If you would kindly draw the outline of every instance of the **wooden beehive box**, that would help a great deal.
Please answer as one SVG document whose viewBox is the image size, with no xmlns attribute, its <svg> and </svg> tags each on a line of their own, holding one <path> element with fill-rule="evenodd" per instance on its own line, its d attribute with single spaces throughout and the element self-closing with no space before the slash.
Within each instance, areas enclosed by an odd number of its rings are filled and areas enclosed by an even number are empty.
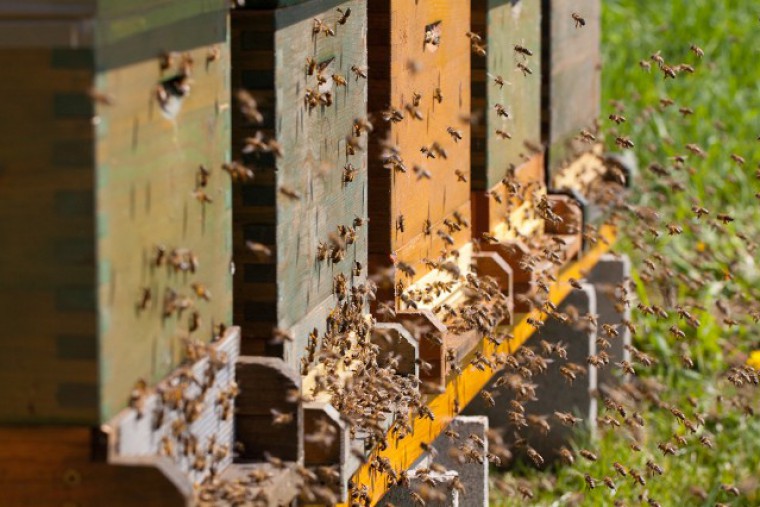
<svg viewBox="0 0 760 507">
<path fill-rule="evenodd" d="M 595 133 L 595 123 L 600 113 L 601 64 L 600 45 L 601 0 L 543 0 L 545 17 L 543 24 L 544 60 L 543 111 L 543 140 L 548 146 L 548 164 L 550 180 L 555 180 L 561 171 L 584 153 L 594 149 L 594 145 L 582 141 L 579 135 L 582 129 Z M 577 26 L 572 16 L 574 12 L 585 20 L 585 26 Z"/>
<path fill-rule="evenodd" d="M 243 353 L 280 356 L 298 371 L 309 334 L 315 327 L 323 331 L 327 317 L 338 301 L 336 287 L 342 278 L 348 287 L 366 278 L 367 248 L 366 134 L 354 135 L 355 121 L 366 117 L 367 80 L 352 73 L 352 67 L 366 69 L 366 1 L 312 0 L 271 10 L 234 10 L 232 16 L 232 88 L 246 90 L 256 99 L 263 121 L 251 121 L 236 111 L 233 117 L 233 154 L 255 171 L 254 179 L 234 189 L 234 243 L 238 270 L 235 276 L 235 319 L 243 328 Z M 283 149 L 280 156 L 263 149 L 240 155 L 250 137 L 276 141 Z M 259 255 L 246 246 L 249 241 L 269 247 L 271 255 Z M 275 327 L 294 338 L 272 344 Z M 317 103 L 308 103 L 307 94 L 312 94 Z M 351 153 L 347 144 L 360 144 Z M 350 9 L 350 15 L 340 24 L 341 17 Z"/>
<path fill-rule="evenodd" d="M 532 204 L 533 192 L 545 189 L 541 137 L 541 0 L 472 0 L 472 31 L 484 38 L 487 46 L 487 56 L 472 55 L 472 105 L 474 118 L 472 152 L 474 220 L 476 234 L 487 232 L 501 241 L 543 233 L 543 221 L 537 217 Z M 519 192 L 510 192 L 509 183 L 518 183 Z"/>
<path fill-rule="evenodd" d="M 0 311 L 11 336 L 23 337 L 22 342 L 3 341 L 3 357 L 11 363 L 0 374 L 4 383 L 18 386 L 0 409 L 0 420 L 18 422 L 57 422 L 99 424 L 126 406 L 136 380 L 155 383 L 177 367 L 183 358 L 183 339 L 211 340 L 214 324 L 231 323 L 231 199 L 228 177 L 219 169 L 229 154 L 229 101 L 226 3 L 222 0 L 199 2 L 103 2 L 64 2 L 48 10 L 33 3 L 20 10 L 1 14 L 0 59 L 10 75 L 2 86 L 4 93 L 24 100 L 4 101 L 0 129 L 8 141 L 0 150 L 0 233 L 5 240 L 0 271 Z M 186 97 L 177 96 L 182 57 L 193 59 L 190 90 Z M 177 52 L 164 71 L 158 66 L 163 51 Z M 199 188 L 198 177 L 201 165 L 210 171 L 206 187 Z M 214 201 L 203 204 L 192 194 L 200 189 Z M 206 301 L 191 286 L 197 282 L 211 295 Z M 172 258 L 189 263 L 176 271 L 168 266 Z M 158 89 L 173 100 L 164 112 Z M 158 247 L 166 248 L 160 267 L 156 261 Z M 35 40 L 12 34 L 37 33 Z M 170 316 L 162 314 L 174 304 Z"/>
<path fill-rule="evenodd" d="M 458 2 L 382 0 L 370 3 L 369 61 L 371 88 L 369 106 L 376 119 L 378 131 L 370 143 L 370 255 L 375 266 L 390 266 L 390 256 L 411 266 L 416 273 L 408 277 L 397 270 L 396 283 L 405 287 L 420 280 L 432 271 L 422 259 L 438 260 L 442 252 L 469 248 L 471 231 L 466 225 L 454 231 L 443 221 L 470 222 L 470 99 L 469 86 L 471 45 L 465 34 L 469 29 L 470 11 L 469 1 Z M 383 114 L 392 110 L 404 115 L 400 121 L 383 121 Z M 458 131 L 462 140 L 455 141 L 448 128 Z M 392 164 L 394 151 L 398 162 Z M 435 40 L 426 43 L 426 35 Z"/>
</svg>

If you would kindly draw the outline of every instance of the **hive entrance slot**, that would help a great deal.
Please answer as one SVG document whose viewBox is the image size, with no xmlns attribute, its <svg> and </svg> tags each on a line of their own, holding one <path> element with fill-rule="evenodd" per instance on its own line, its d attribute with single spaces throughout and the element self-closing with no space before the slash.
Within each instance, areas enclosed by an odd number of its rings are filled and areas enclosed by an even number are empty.
<svg viewBox="0 0 760 507">
<path fill-rule="evenodd" d="M 429 24 L 425 26 L 424 41 L 424 46 L 425 50 L 429 52 L 433 52 L 437 51 L 441 41 L 441 21 L 436 21 L 436 22 Z"/>
</svg>

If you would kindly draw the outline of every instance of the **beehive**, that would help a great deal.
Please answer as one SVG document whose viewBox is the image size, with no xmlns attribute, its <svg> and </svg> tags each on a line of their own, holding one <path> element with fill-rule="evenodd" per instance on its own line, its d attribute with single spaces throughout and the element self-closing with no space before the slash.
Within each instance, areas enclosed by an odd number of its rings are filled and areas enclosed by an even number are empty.
<svg viewBox="0 0 760 507">
<path fill-rule="evenodd" d="M 540 143 L 541 133 L 541 5 L 539 0 L 520 0 L 516 2 L 497 0 L 475 0 L 472 5 L 473 19 L 473 32 L 483 37 L 487 44 L 486 57 L 472 57 L 472 86 L 474 119 L 472 154 L 474 218 L 476 233 L 485 232 L 503 241 L 543 232 L 543 224 L 532 208 L 533 192 L 544 189 L 543 151 Z M 520 186 L 517 192 L 510 190 L 511 182 Z"/>
<path fill-rule="evenodd" d="M 168 375 L 183 359 L 183 339 L 211 340 L 213 324 L 231 322 L 231 285 L 229 276 L 231 204 L 228 181 L 220 168 L 229 153 L 227 18 L 225 2 L 104 2 L 60 3 L 55 6 L 32 4 L 2 15 L 3 32 L 0 58 L 10 76 L 2 84 L 5 95 L 32 98 L 24 101 L 5 101 L 0 128 L 8 141 L 1 150 L 0 232 L 6 241 L 0 275 L 2 315 L 12 335 L 25 337 L 23 346 L 5 340 L 3 357 L 15 365 L 3 369 L 3 382 L 20 386 L 0 408 L 0 419 L 7 421 L 66 422 L 96 424 L 107 420 L 125 406 L 135 381 L 142 377 L 149 385 Z M 182 53 L 193 81 L 188 95 L 180 98 L 172 80 L 181 74 Z M 190 308 L 162 318 L 170 290 Z M 198 264 L 184 271 L 166 267 L 174 249 L 176 254 Z M 193 294 L 192 283 L 202 284 L 211 296 L 209 302 Z M 158 65 L 165 50 L 178 53 L 163 72 Z M 200 165 L 210 171 L 206 188 L 198 188 Z M 192 193 L 202 189 L 213 202 L 201 203 Z M 199 318 L 196 332 L 189 332 L 189 321 L 196 310 Z M 166 248 L 163 264 L 155 266 L 158 246 Z M 158 99 L 159 89 L 171 99 L 171 107 Z M 29 187 L 35 188 L 37 199 L 29 200 Z"/>
<path fill-rule="evenodd" d="M 376 117 L 380 132 L 374 136 L 370 146 L 370 255 L 375 266 L 390 265 L 390 254 L 398 261 L 409 264 L 416 273 L 410 277 L 397 272 L 396 282 L 404 286 L 417 282 L 432 271 L 422 259 L 438 260 L 442 252 L 465 248 L 470 240 L 470 230 L 465 225 L 457 232 L 443 221 L 470 223 L 470 129 L 469 125 L 470 105 L 469 81 L 470 71 L 470 44 L 465 34 L 469 30 L 470 10 L 469 1 L 458 2 L 422 1 L 413 3 L 395 0 L 384 0 L 370 3 L 369 61 L 371 88 L 369 107 Z M 382 114 L 393 115 L 392 109 L 405 116 L 399 121 L 382 121 Z M 462 140 L 456 140 L 447 128 L 457 132 Z"/>
<path fill-rule="evenodd" d="M 242 184 L 234 190 L 234 243 L 238 269 L 235 279 L 235 319 L 243 328 L 243 351 L 247 354 L 279 356 L 298 371 L 308 335 L 315 327 L 323 330 L 327 316 L 337 302 L 336 287 L 344 279 L 348 287 L 366 277 L 367 248 L 365 219 L 367 215 L 366 151 L 353 143 L 366 146 L 366 133 L 354 134 L 355 121 L 366 118 L 367 81 L 351 70 L 366 68 L 366 2 L 362 0 L 339 1 L 313 0 L 304 2 L 285 2 L 283 8 L 258 10 L 261 2 L 251 4 L 254 9 L 233 11 L 233 88 L 247 90 L 255 99 L 263 117 L 260 123 L 237 114 L 233 118 L 233 143 L 236 157 L 257 134 L 284 147 L 280 156 L 266 150 L 248 150 L 241 160 L 256 172 L 253 181 Z M 260 255 L 248 248 L 249 241 L 271 249 L 271 255 Z M 271 343 L 275 327 L 294 339 Z M 316 103 L 308 104 L 307 95 L 313 93 Z M 341 25 L 340 20 L 347 11 L 351 12 Z M 265 2 L 267 7 L 280 3 Z"/>
<path fill-rule="evenodd" d="M 579 135 L 582 130 L 595 131 L 595 122 L 600 112 L 601 61 L 600 48 L 600 24 L 601 4 L 600 0 L 543 0 L 544 10 L 543 31 L 544 51 L 543 58 L 544 74 L 543 97 L 543 140 L 548 146 L 548 168 L 552 179 L 564 168 L 578 158 L 580 154 L 591 151 L 594 145 L 582 141 Z M 578 14 L 585 22 L 584 26 L 577 25 L 572 13 Z"/>
</svg>

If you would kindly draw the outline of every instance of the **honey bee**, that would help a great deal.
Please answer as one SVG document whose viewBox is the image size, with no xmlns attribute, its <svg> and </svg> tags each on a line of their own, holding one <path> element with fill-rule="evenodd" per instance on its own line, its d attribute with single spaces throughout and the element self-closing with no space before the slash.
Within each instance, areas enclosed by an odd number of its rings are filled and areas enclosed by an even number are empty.
<svg viewBox="0 0 760 507">
<path fill-rule="evenodd" d="M 141 289 L 141 296 L 137 306 L 139 310 L 143 310 L 147 309 L 147 308 L 150 303 L 152 299 L 152 292 L 149 287 L 145 287 Z"/>
<path fill-rule="evenodd" d="M 344 25 L 347 21 L 351 14 L 351 8 L 347 8 L 344 12 L 341 8 L 336 8 L 337 12 L 341 14 L 341 17 L 337 20 L 338 25 Z"/>
<path fill-rule="evenodd" d="M 475 42 L 473 42 L 471 46 L 473 53 L 481 57 L 485 57 L 487 53 L 486 47 L 482 45 Z"/>
<path fill-rule="evenodd" d="M 523 75 L 523 76 L 527 76 L 533 74 L 533 71 L 527 66 L 521 62 L 518 62 L 516 65 L 517 69 L 521 71 Z"/>
<path fill-rule="evenodd" d="M 510 133 L 503 130 L 497 129 L 496 131 L 496 135 L 502 139 L 512 139 L 512 135 Z"/>
<path fill-rule="evenodd" d="M 576 12 L 572 12 L 571 17 L 575 23 L 575 27 L 578 28 L 582 27 L 586 25 L 586 21 L 585 20 L 581 15 Z"/>
<path fill-rule="evenodd" d="M 467 175 L 459 169 L 456 169 L 454 172 L 457 177 L 457 181 L 467 183 L 468 181 Z"/>
<path fill-rule="evenodd" d="M 447 127 L 447 132 L 453 139 L 456 142 L 463 139 L 462 131 L 458 130 L 455 130 L 455 129 L 451 127 Z"/>
<path fill-rule="evenodd" d="M 396 220 L 396 230 L 402 233 L 405 232 L 405 219 L 404 215 L 399 215 Z"/>
<path fill-rule="evenodd" d="M 494 108 L 496 111 L 498 116 L 500 116 L 506 118 L 510 118 L 510 114 L 502 104 L 496 104 L 495 103 Z"/>
<path fill-rule="evenodd" d="M 526 57 L 533 56 L 533 52 L 529 49 L 521 45 L 515 44 L 514 46 L 513 44 L 514 51 L 518 54 L 524 57 Z"/>
<path fill-rule="evenodd" d="M 191 195 L 193 195 L 200 203 L 204 204 L 209 203 L 213 203 L 213 199 L 204 191 L 199 189 L 194 191 L 193 191 Z"/>
<path fill-rule="evenodd" d="M 279 188 L 279 192 L 285 196 L 292 200 L 300 200 L 302 195 L 294 189 L 290 187 L 282 184 Z"/>
<path fill-rule="evenodd" d="M 350 163 L 349 163 L 343 167 L 343 183 L 346 184 L 353 182 L 356 175 L 359 171 Z"/>
<path fill-rule="evenodd" d="M 586 459 L 593 462 L 597 461 L 597 456 L 593 453 L 585 449 L 580 449 L 579 454 Z"/>
<path fill-rule="evenodd" d="M 211 301 L 211 295 L 207 288 L 203 284 L 195 282 L 191 284 L 191 288 L 192 288 L 196 296 L 206 301 Z"/>
<path fill-rule="evenodd" d="M 702 58 L 704 55 L 704 51 L 698 46 L 694 44 L 690 44 L 690 51 L 692 51 L 698 58 Z"/>
<path fill-rule="evenodd" d="M 443 95 L 441 90 L 438 86 L 434 91 L 433 97 L 439 104 L 442 103 L 443 99 Z"/>
<path fill-rule="evenodd" d="M 356 65 L 352 65 L 351 70 L 354 74 L 355 75 L 355 79 L 358 81 L 359 78 L 367 79 L 367 68 L 365 67 L 360 67 Z"/>
<path fill-rule="evenodd" d="M 332 75 L 333 82 L 334 81 L 336 85 L 337 86 L 341 86 L 345 87 L 347 86 L 347 82 L 345 78 L 339 74 L 336 73 Z"/>
</svg>

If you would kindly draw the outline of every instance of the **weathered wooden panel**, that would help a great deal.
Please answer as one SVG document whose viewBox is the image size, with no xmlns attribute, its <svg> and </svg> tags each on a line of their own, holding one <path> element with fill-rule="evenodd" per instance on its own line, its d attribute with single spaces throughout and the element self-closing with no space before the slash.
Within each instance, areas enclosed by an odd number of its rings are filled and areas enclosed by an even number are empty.
<svg viewBox="0 0 760 507">
<path fill-rule="evenodd" d="M 600 112 L 600 89 L 601 67 L 600 44 L 600 22 L 601 0 L 543 0 L 544 9 L 543 34 L 544 47 L 543 60 L 544 69 L 543 102 L 543 141 L 549 145 L 548 166 L 552 175 L 582 152 L 589 150 L 591 146 L 577 141 L 578 133 L 583 129 L 593 130 L 593 125 Z M 585 26 L 576 27 L 572 13 L 578 13 L 585 21 Z"/>
<path fill-rule="evenodd" d="M 137 462 L 129 466 L 119 466 L 107 464 L 92 454 L 92 431 L 90 427 L 78 426 L 67 427 L 55 426 L 23 427 L 0 427 L 0 504 L 21 507 L 34 507 L 42 505 L 72 505 L 145 506 L 186 506 L 192 494 L 192 486 L 189 481 L 182 482 L 178 476 L 179 485 L 165 475 L 159 466 L 152 462 Z"/>
<path fill-rule="evenodd" d="M 269 11 L 235 10 L 232 17 L 233 47 L 232 87 L 248 90 L 254 97 L 263 116 L 261 123 L 250 122 L 237 113 L 233 117 L 233 146 L 237 158 L 248 140 L 262 135 L 264 142 L 272 138 L 282 149 L 281 157 L 261 148 L 245 154 L 244 162 L 255 171 L 254 181 L 238 186 L 234 192 L 234 237 L 236 261 L 240 268 L 235 277 L 235 318 L 243 327 L 243 353 L 277 355 L 298 369 L 308 333 L 315 326 L 324 326 L 325 319 L 335 303 L 335 277 L 344 277 L 349 285 L 364 279 L 367 259 L 366 226 L 362 222 L 367 215 L 366 152 L 359 148 L 349 155 L 346 140 L 366 146 L 366 134 L 353 136 L 355 120 L 366 117 L 367 80 L 356 77 L 350 69 L 366 67 L 366 0 L 313 0 L 296 6 Z M 269 344 L 274 327 L 289 331 L 295 339 L 280 345 Z M 247 242 L 261 243 L 271 249 L 271 255 L 261 255 L 246 247 Z M 315 18 L 334 31 L 334 36 L 314 32 Z M 322 97 L 322 103 L 310 105 L 305 97 L 312 92 Z M 342 25 L 340 10 L 352 12 Z M 310 71 L 306 59 L 313 59 L 317 68 Z M 320 257 L 321 244 L 327 248 L 325 255 Z M 355 272 L 357 261 L 364 269 Z"/>
<path fill-rule="evenodd" d="M 375 115 L 378 131 L 370 142 L 370 253 L 375 269 L 391 264 L 390 255 L 412 267 L 415 273 L 406 276 L 397 271 L 396 281 L 404 284 L 416 282 L 432 270 L 422 259 L 436 260 L 445 252 L 465 247 L 471 238 L 468 225 L 470 218 L 470 43 L 465 34 L 470 28 L 470 1 L 423 0 L 416 2 L 401 0 L 378 0 L 369 3 L 371 23 L 369 29 L 370 109 Z M 394 109 L 399 112 L 398 121 L 382 121 L 383 113 Z M 462 140 L 457 140 L 448 130 L 456 131 Z"/>
<path fill-rule="evenodd" d="M 94 301 L 95 260 L 92 144 L 91 107 L 76 111 L 86 92 L 93 80 L 93 54 L 90 50 L 1 49 L 0 62 L 5 74 L 0 90 L 4 97 L 17 97 L 0 103 L 0 134 L 4 140 L 0 145 L 0 314 L 4 326 L 0 343 L 0 383 L 5 386 L 0 407 L 0 422 L 47 422 L 98 423 L 96 358 L 91 352 L 97 349 L 96 311 Z"/>
<path fill-rule="evenodd" d="M 101 418 L 108 419 L 124 406 L 134 382 L 141 377 L 151 384 L 163 378 L 182 361 L 186 339 L 209 341 L 215 334 L 214 325 L 231 322 L 231 195 L 229 177 L 220 169 L 229 156 L 229 57 L 226 28 L 226 11 L 216 11 L 216 23 L 207 29 L 214 32 L 216 44 L 199 45 L 181 54 L 160 58 L 162 52 L 173 49 L 160 38 L 143 37 L 139 50 L 144 59 L 121 66 L 108 52 L 98 53 L 99 72 L 94 83 L 98 91 L 113 97 L 113 105 L 99 104 L 96 111 L 96 190 L 98 271 L 97 276 L 100 344 Z M 209 175 L 201 177 L 202 167 Z M 172 9 L 183 2 L 174 2 Z M 210 35 L 204 32 L 203 41 Z"/>
<path fill-rule="evenodd" d="M 541 132 L 541 0 L 472 0 L 472 31 L 480 35 L 487 43 L 487 53 L 485 57 L 472 54 L 472 103 L 474 123 L 472 137 L 472 183 L 475 190 L 491 190 L 506 176 L 509 168 L 522 165 L 532 153 L 526 145 L 540 146 Z M 517 50 L 516 46 L 527 49 L 532 55 Z M 503 108 L 508 117 L 499 109 Z"/>
</svg>

